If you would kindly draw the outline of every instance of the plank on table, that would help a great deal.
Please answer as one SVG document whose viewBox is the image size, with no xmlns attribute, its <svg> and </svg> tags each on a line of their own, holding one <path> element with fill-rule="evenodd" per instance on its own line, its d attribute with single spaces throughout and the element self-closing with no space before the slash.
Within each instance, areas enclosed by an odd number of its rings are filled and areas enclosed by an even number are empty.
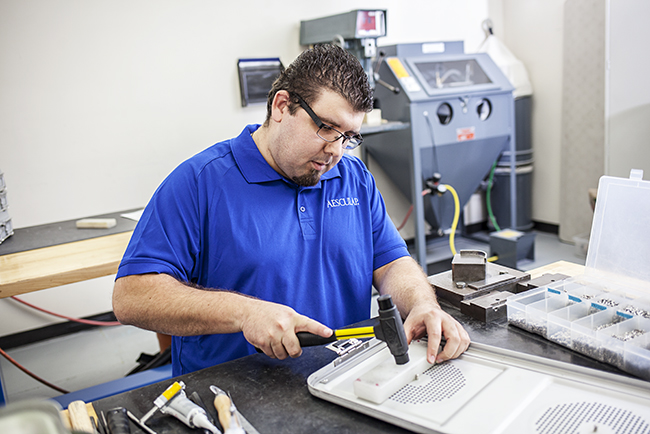
<svg viewBox="0 0 650 434">
<path fill-rule="evenodd" d="M 0 256 L 0 298 L 12 296 L 113 274 L 117 272 L 118 265 L 125 251 L 133 231 L 116 234 L 11 254 Z"/>
</svg>

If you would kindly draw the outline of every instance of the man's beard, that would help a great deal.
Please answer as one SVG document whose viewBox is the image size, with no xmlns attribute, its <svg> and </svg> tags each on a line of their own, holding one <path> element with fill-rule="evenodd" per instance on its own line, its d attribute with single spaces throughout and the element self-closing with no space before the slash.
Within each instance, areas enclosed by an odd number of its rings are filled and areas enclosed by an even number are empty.
<svg viewBox="0 0 650 434">
<path fill-rule="evenodd" d="M 319 181 L 321 176 L 320 172 L 312 168 L 309 172 L 303 175 L 294 177 L 292 179 L 297 185 L 307 187 L 315 186 Z"/>
</svg>

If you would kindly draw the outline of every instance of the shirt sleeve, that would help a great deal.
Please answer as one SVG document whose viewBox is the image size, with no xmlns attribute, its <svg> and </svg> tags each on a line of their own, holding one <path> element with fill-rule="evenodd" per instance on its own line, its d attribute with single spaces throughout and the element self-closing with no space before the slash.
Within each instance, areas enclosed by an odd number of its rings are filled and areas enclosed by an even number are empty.
<svg viewBox="0 0 650 434">
<path fill-rule="evenodd" d="M 371 173 L 365 168 L 365 173 L 367 177 L 367 187 L 369 191 L 373 229 L 374 254 L 373 261 L 373 269 L 375 270 L 401 257 L 410 256 L 404 240 L 403 240 L 389 216 L 387 212 L 384 200 L 376 185 L 375 180 Z"/>
<path fill-rule="evenodd" d="M 182 281 L 190 281 L 200 249 L 199 222 L 197 200 L 197 180 L 196 171 L 191 163 L 185 162 L 173 171 L 159 187 L 146 207 L 130 241 L 117 273 L 117 278 L 129 275 L 151 273 L 166 273 Z"/>
</svg>

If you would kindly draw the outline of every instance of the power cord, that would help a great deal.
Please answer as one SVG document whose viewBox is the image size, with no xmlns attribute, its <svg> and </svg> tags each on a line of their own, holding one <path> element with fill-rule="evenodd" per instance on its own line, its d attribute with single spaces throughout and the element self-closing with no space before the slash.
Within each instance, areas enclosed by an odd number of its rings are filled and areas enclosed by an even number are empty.
<svg viewBox="0 0 650 434">
<path fill-rule="evenodd" d="M 456 255 L 455 240 L 455 234 L 457 227 L 459 219 L 460 211 L 460 205 L 458 195 L 456 191 L 450 184 L 445 184 L 441 186 L 444 187 L 452 194 L 454 201 L 454 216 L 451 228 L 449 239 L 450 250 L 454 256 Z"/>
<path fill-rule="evenodd" d="M 70 392 L 53 384 L 39 377 L 21 365 L 17 361 L 7 354 L 4 350 L 0 348 L 0 354 L 4 357 L 11 363 L 26 374 L 48 387 L 49 387 L 63 394 L 69 393 Z"/>
<path fill-rule="evenodd" d="M 434 178 L 426 181 L 428 188 L 422 191 L 421 195 L 423 197 L 429 194 L 437 193 L 437 194 L 441 195 L 448 191 L 452 194 L 455 206 L 454 215 L 449 240 L 450 249 L 453 255 L 456 255 L 455 240 L 455 234 L 459 220 L 460 210 L 460 205 L 458 195 L 455 189 L 450 184 L 439 184 L 438 182 L 439 178 L 439 174 L 437 180 Z M 397 228 L 398 231 L 404 227 L 412 212 L 414 207 L 415 206 L 411 205 L 403 221 Z"/>
<path fill-rule="evenodd" d="M 10 298 L 29 307 L 47 314 L 68 320 L 74 322 L 95 326 L 114 326 L 121 325 L 121 323 L 117 321 L 95 321 L 69 317 L 64 315 L 53 312 L 34 305 L 23 300 L 15 296 L 11 296 Z M 69 393 L 70 392 L 53 384 L 45 380 L 33 373 L 23 366 L 10 356 L 0 347 L 0 354 L 16 367 L 37 381 L 63 394 Z"/>
<path fill-rule="evenodd" d="M 406 224 L 415 206 L 411 205 L 405 217 L 402 222 L 397 228 L 399 232 Z M 431 194 L 431 190 L 430 189 L 426 189 L 421 192 L 422 197 L 426 196 L 427 194 Z"/>
<path fill-rule="evenodd" d="M 36 306 L 21 299 L 15 296 L 11 296 L 10 298 L 27 306 L 34 309 L 50 315 L 65 319 L 70 321 L 88 325 L 99 326 L 117 326 L 122 324 L 118 321 L 97 321 L 74 318 L 53 312 L 40 307 Z"/>
<path fill-rule="evenodd" d="M 491 169 L 487 185 L 486 194 L 486 205 L 489 217 L 496 231 L 500 231 L 501 230 L 498 224 L 495 216 L 492 209 L 491 196 L 491 192 L 493 187 L 495 170 L 497 165 L 497 161 L 495 161 Z"/>
</svg>

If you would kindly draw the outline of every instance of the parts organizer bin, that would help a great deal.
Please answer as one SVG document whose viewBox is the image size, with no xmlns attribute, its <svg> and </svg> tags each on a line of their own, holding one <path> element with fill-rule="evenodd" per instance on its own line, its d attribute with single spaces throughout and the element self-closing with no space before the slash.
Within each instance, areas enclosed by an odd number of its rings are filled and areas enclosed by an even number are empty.
<svg viewBox="0 0 650 434">
<path fill-rule="evenodd" d="M 507 315 L 510 324 L 540 335 L 551 341 L 650 381 L 650 266 L 650 232 L 647 228 L 647 217 L 650 213 L 650 182 L 642 180 L 643 172 L 633 170 L 629 179 L 603 176 L 599 181 L 598 195 L 584 274 L 512 296 L 507 299 Z"/>
<path fill-rule="evenodd" d="M 4 179 L 4 174 L 0 169 L 0 243 L 13 234 L 13 226 L 8 211 L 7 212 L 8 207 L 7 196 L 5 188 L 6 186 Z"/>
</svg>

